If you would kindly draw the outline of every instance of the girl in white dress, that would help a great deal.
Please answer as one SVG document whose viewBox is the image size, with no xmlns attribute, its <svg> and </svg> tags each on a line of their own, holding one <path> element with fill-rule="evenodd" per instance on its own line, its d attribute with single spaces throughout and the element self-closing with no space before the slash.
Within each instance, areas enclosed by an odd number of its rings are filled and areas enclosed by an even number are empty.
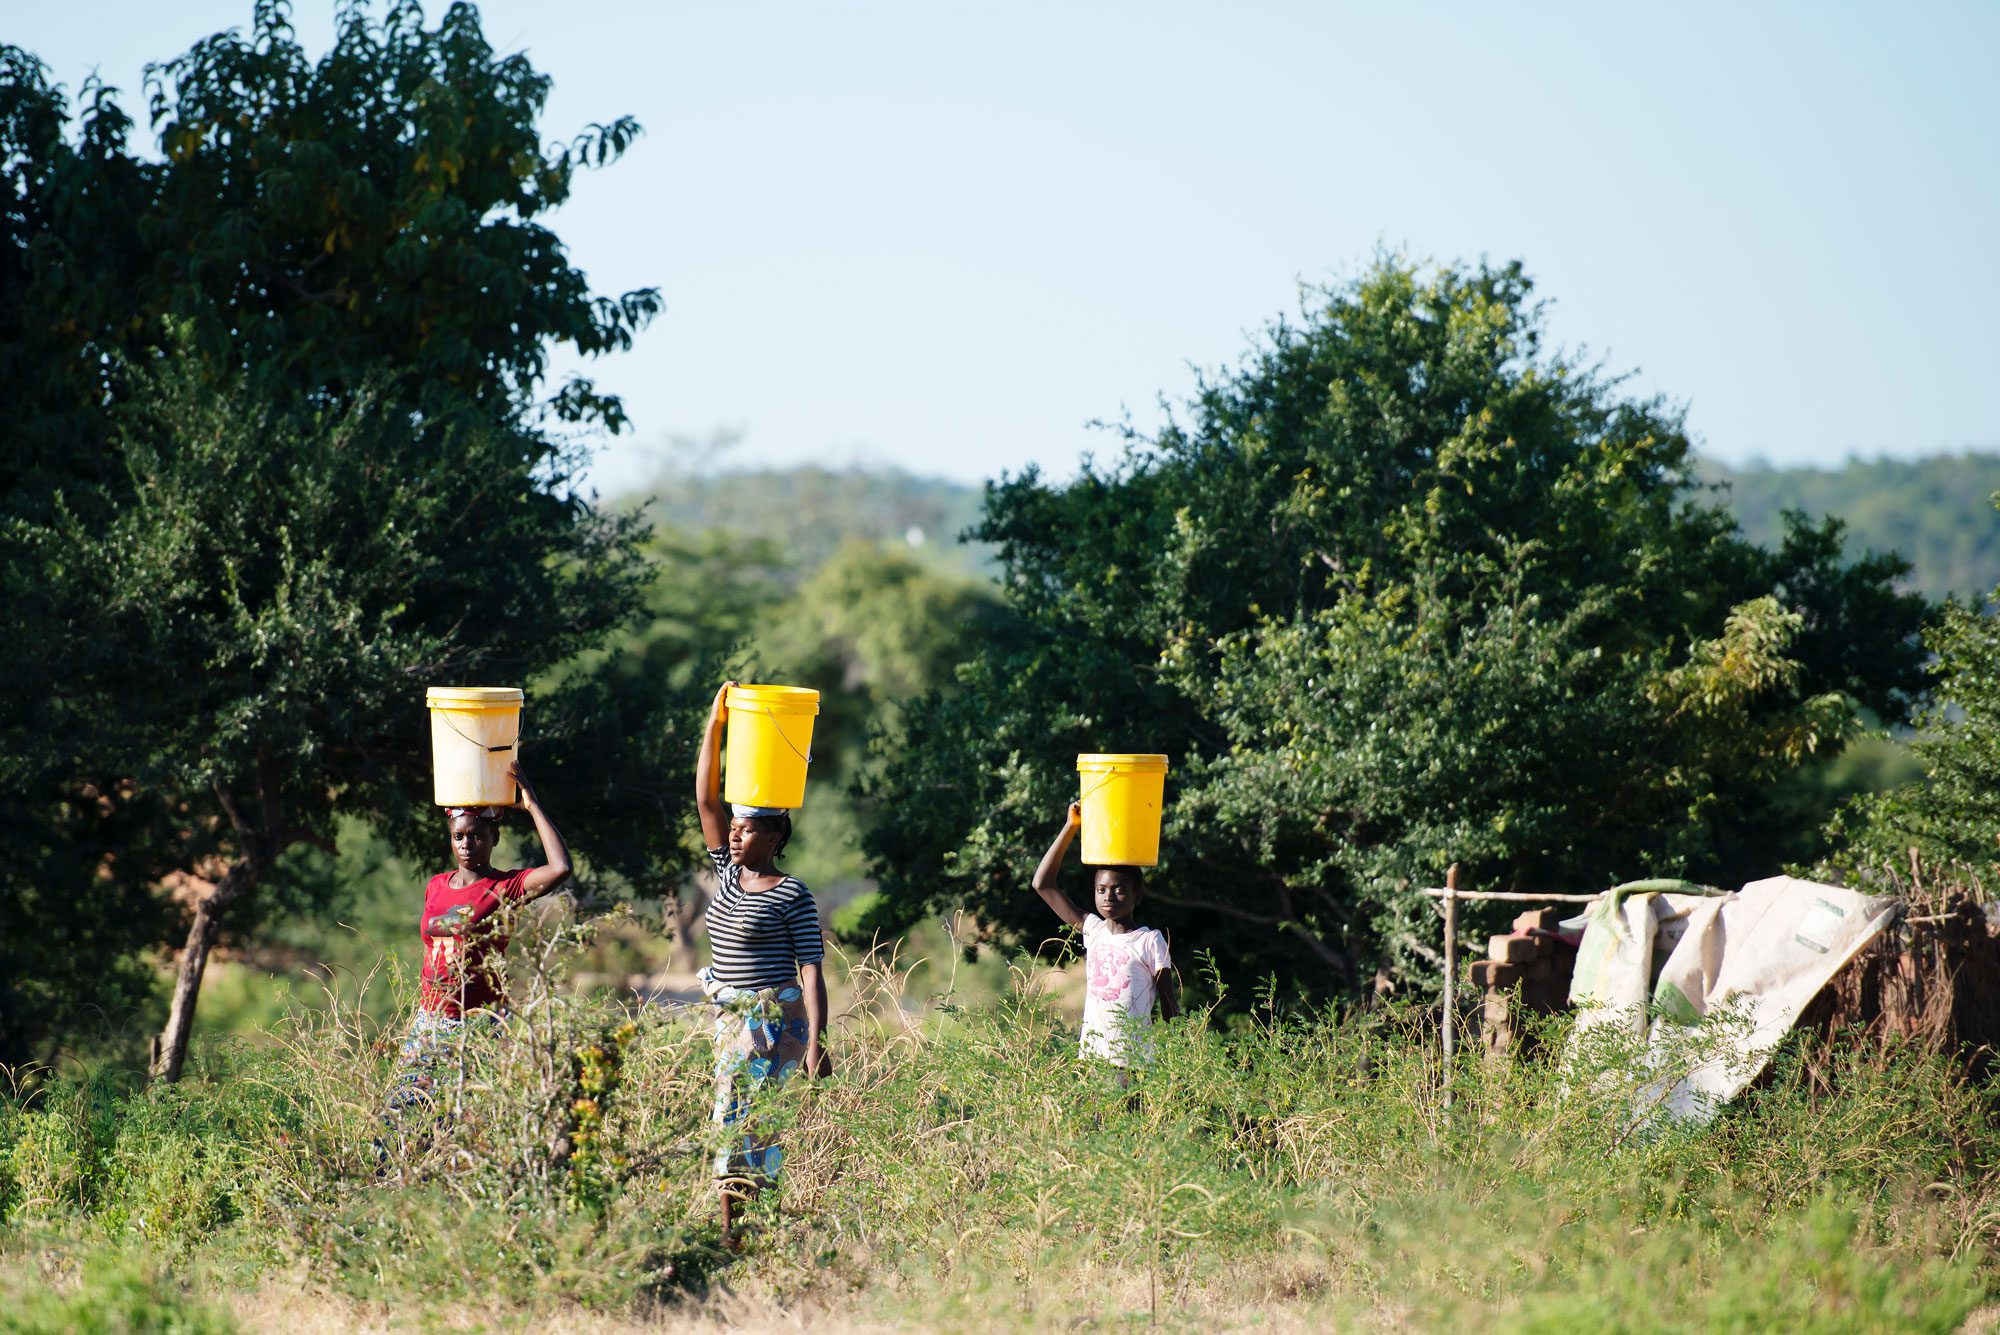
<svg viewBox="0 0 2000 1335">
<path fill-rule="evenodd" d="M 1034 873 L 1033 888 L 1064 923 L 1080 930 L 1085 942 L 1087 983 L 1080 1052 L 1118 1067 L 1123 1084 L 1132 1068 L 1145 1066 L 1151 1057 L 1148 1036 L 1156 1001 L 1163 1020 L 1179 1015 L 1178 989 L 1165 937 L 1158 930 L 1134 924 L 1133 917 L 1145 891 L 1142 871 L 1133 866 L 1099 866 L 1092 877 L 1096 913 L 1081 913 L 1057 884 L 1059 869 L 1081 824 L 1081 803 L 1070 803 L 1064 823 Z"/>
</svg>

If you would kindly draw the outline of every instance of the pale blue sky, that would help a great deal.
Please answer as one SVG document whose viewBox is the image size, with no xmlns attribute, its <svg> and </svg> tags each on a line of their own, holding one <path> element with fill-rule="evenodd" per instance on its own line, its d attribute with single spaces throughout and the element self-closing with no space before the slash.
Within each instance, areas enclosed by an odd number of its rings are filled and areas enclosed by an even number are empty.
<svg viewBox="0 0 2000 1335">
<path fill-rule="evenodd" d="M 1688 407 L 1690 427 L 1718 459 L 1834 464 L 1852 453 L 1906 455 L 2000 443 L 2000 4 L 1317 4 L 613 3 L 494 0 L 480 6 L 496 46 L 527 51 L 555 80 L 548 135 L 631 112 L 648 132 L 621 164 L 587 179 L 554 224 L 600 289 L 657 284 L 668 308 L 634 350 L 590 371 L 626 399 L 636 430 L 602 448 L 593 476 L 608 491 L 641 481 L 664 438 L 741 429 L 735 461 L 863 460 L 970 479 L 1033 463 L 1065 476 L 1083 451 L 1116 449 L 1085 423 L 1129 410 L 1142 427 L 1191 385 L 1190 367 L 1232 362 L 1267 319 L 1298 308 L 1298 285 L 1355 273 L 1380 243 L 1421 258 L 1523 258 L 1554 305 L 1553 330 Z M 248 23 L 250 0 L 8 2 L 2 35 L 41 54 L 72 89 L 95 67 L 140 111 L 140 68 L 219 28 Z M 298 27 L 314 51 L 328 42 L 330 4 L 301 0 Z"/>
</svg>

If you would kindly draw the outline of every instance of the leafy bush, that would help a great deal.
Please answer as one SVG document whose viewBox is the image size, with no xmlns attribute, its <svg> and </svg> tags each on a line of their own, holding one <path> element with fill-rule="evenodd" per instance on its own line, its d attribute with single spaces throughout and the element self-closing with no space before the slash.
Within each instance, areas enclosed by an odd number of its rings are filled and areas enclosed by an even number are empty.
<svg viewBox="0 0 2000 1335">
<path fill-rule="evenodd" d="M 1885 793 L 1860 798 L 1843 811 L 1834 828 L 1841 844 L 1833 859 L 1852 874 L 1879 876 L 1885 866 L 1892 875 L 1900 872 L 1911 847 L 1960 878 L 2000 879 L 2000 854 L 1993 837 L 2000 824 L 2000 672 L 2000 621 L 1963 606 L 1951 606 L 1923 638 L 1933 657 L 1926 668 L 1936 682 L 1929 700 L 1916 721 L 1921 731 L 1910 747 L 1923 772 L 1922 781 Z"/>
<path fill-rule="evenodd" d="M 63 1258 L 55 1259 L 56 1276 L 21 1273 L 22 1268 L 0 1266 L 0 1292 L 10 1300 L 0 1307 L 0 1332 L 46 1335 L 137 1335 L 154 1332 L 163 1335 L 218 1335 L 238 1329 L 233 1319 L 217 1305 L 190 1295 L 185 1284 L 166 1268 L 141 1254 L 109 1248 L 88 1254 L 76 1275 L 62 1274 Z"/>
</svg>

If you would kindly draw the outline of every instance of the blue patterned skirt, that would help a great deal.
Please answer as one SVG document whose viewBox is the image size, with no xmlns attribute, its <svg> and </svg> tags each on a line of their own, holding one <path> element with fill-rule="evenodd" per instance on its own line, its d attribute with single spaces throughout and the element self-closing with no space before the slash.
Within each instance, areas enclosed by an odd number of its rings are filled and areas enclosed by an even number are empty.
<svg viewBox="0 0 2000 1335">
<path fill-rule="evenodd" d="M 713 1167 L 717 1181 L 752 1190 L 776 1182 L 784 1157 L 775 1131 L 759 1126 L 758 1107 L 801 1067 L 809 1034 L 801 988 L 795 984 L 758 990 L 738 989 L 714 982 L 712 971 L 704 968 L 700 976 L 714 1009 L 715 1093 L 712 1115 L 719 1144 Z"/>
</svg>

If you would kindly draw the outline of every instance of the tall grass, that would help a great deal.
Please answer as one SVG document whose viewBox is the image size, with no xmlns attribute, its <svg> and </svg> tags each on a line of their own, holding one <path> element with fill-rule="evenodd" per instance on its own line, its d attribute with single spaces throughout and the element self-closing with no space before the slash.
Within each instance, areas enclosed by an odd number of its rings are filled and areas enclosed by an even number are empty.
<svg viewBox="0 0 2000 1335">
<path fill-rule="evenodd" d="M 911 966 L 885 954 L 853 961 L 835 1038 L 836 1078 L 789 1086 L 770 1113 L 786 1127 L 783 1191 L 759 1205 L 742 1256 L 719 1246 L 708 1169 L 709 1052 L 699 1016 L 570 990 L 561 934 L 532 948 L 538 976 L 501 1036 L 466 1047 L 441 1080 L 442 1119 L 384 1124 L 382 1097 L 397 1035 L 351 1003 L 298 1011 L 265 1043 L 209 1046 L 179 1086 L 146 1088 L 116 1067 L 68 1071 L 0 1107 L 0 1285 L 76 1303 L 145 1286 L 193 1304 L 282 1282 L 424 1319 L 659 1315 L 876 1320 L 925 1328 L 1182 1326 L 1570 1329 L 1952 1329 L 1982 1301 L 1993 1273 L 1996 1129 L 1990 1088 L 1968 1083 L 1951 1060 L 1913 1048 L 1793 1047 L 1765 1082 L 1705 1128 L 1637 1128 L 1633 1092 L 1652 1071 L 1607 1039 L 1579 1065 L 1467 1062 L 1445 1078 L 1428 1013 L 1262 1014 L 1228 1028 L 1198 1014 L 1163 1031 L 1154 1068 L 1129 1094 L 1075 1060 L 1075 1033 L 1027 965 L 999 997 L 973 1005 L 910 996 Z"/>
</svg>

